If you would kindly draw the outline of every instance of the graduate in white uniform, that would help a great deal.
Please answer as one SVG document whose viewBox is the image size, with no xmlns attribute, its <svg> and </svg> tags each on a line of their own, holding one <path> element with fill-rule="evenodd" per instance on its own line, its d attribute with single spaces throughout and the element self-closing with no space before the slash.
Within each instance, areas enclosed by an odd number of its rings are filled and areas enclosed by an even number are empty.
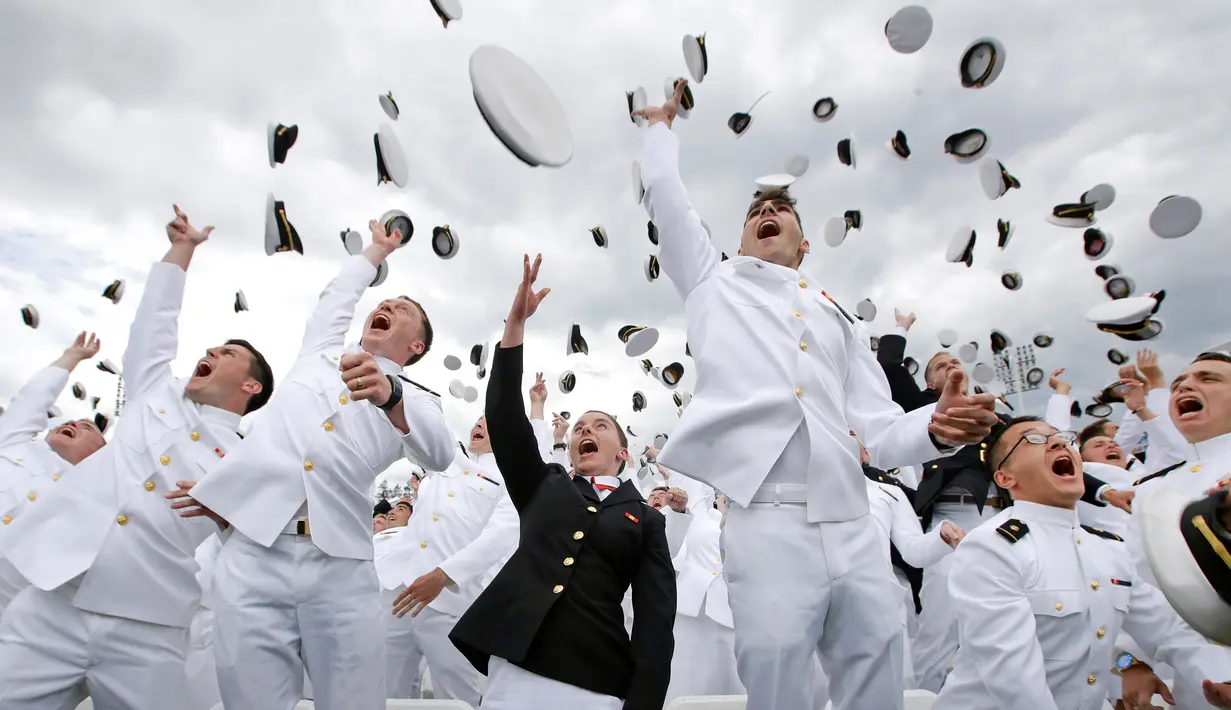
<svg viewBox="0 0 1231 710">
<path fill-rule="evenodd" d="M 900 708 L 903 702 L 899 604 L 889 563 L 880 553 L 856 446 L 847 433 L 855 429 L 880 468 L 916 464 L 937 457 L 954 445 L 979 442 L 995 421 L 991 395 L 962 396 L 963 372 L 948 382 L 937 404 L 906 414 L 891 400 L 888 383 L 868 344 L 868 334 L 824 294 L 820 283 L 798 269 L 809 248 L 791 197 L 783 190 L 761 191 L 746 214 L 739 256 L 723 262 L 690 202 L 679 173 L 679 140 L 670 128 L 688 81 L 681 81 L 668 103 L 636 113 L 646 119 L 641 167 L 646 209 L 660 234 L 660 264 L 686 303 L 689 341 L 699 373 L 696 394 L 659 459 L 664 466 L 711 485 L 730 497 L 722 538 L 740 677 L 753 708 L 795 710 L 808 704 L 812 657 L 818 650 L 829 670 L 835 710 Z"/>
<path fill-rule="evenodd" d="M 404 456 L 428 468 L 446 468 L 455 452 L 437 395 L 401 376 L 403 368 L 416 362 L 431 348 L 432 328 L 422 306 L 405 296 L 384 301 L 366 318 L 361 343 L 345 343 L 357 303 L 377 274 L 377 266 L 402 245 L 401 235 L 371 221 L 372 242 L 327 285 L 308 322 L 298 357 L 266 415 L 254 423 L 244 443 L 210 477 L 190 491 L 194 501 L 235 528 L 217 559 L 215 573 L 215 646 L 221 694 L 228 710 L 289 710 L 301 697 L 305 667 L 318 708 L 356 710 L 384 707 L 383 617 L 391 612 L 382 606 L 373 557 L 370 491 L 376 476 Z"/>
<path fill-rule="evenodd" d="M 970 533 L 956 551 L 949 583 L 958 611 L 960 645 L 953 669 L 934 704 L 936 710 L 1101 710 L 1119 691 L 1113 669 L 1115 639 L 1123 628 L 1155 656 L 1178 666 L 1185 681 L 1200 690 L 1203 681 L 1231 679 L 1231 649 L 1211 644 L 1180 619 L 1158 589 L 1138 574 L 1119 536 L 1080 524 L 1075 507 L 1085 488 L 1072 432 L 1061 432 L 1035 417 L 1021 417 L 1011 421 L 989 444 L 989 458 L 997 483 L 1011 494 L 1015 504 Z"/>
<path fill-rule="evenodd" d="M 421 661 L 426 660 L 435 698 L 456 699 L 477 707 L 481 694 L 481 676 L 447 637 L 454 625 L 482 590 L 482 577 L 494 564 L 512 554 L 518 540 L 518 518 L 491 450 L 485 418 L 481 416 L 470 432 L 466 452 L 455 447 L 456 455 L 448 469 L 430 474 L 430 484 L 421 484 L 415 513 L 410 519 L 406 532 L 397 539 L 384 562 L 393 578 L 381 580 L 385 598 L 392 600 L 385 638 L 387 696 L 391 698 L 418 698 Z"/>
<path fill-rule="evenodd" d="M 189 631 L 189 647 L 186 658 L 186 667 L 190 702 L 188 709 L 193 710 L 210 710 L 222 700 L 218 684 L 213 643 L 214 620 L 213 607 L 213 566 L 223 543 L 222 534 L 212 534 L 198 548 L 195 555 L 199 568 L 197 579 L 201 589 L 200 606 L 192 620 Z"/>
<path fill-rule="evenodd" d="M 1185 460 L 1148 476 L 1137 482 L 1135 505 L 1148 505 L 1147 499 L 1158 491 L 1165 490 L 1181 494 L 1194 501 L 1204 496 L 1208 490 L 1226 485 L 1231 478 L 1231 356 L 1224 353 L 1206 353 L 1199 356 L 1175 378 L 1170 387 L 1169 418 L 1188 444 Z M 1117 665 L 1123 667 L 1122 675 L 1126 700 L 1148 697 L 1161 690 L 1162 681 L 1172 681 L 1175 672 L 1166 658 L 1156 658 L 1131 629 L 1117 640 Z M 1155 580 L 1144 551 L 1138 517 L 1132 515 L 1127 538 L 1129 552 L 1137 573 L 1152 584 Z M 1205 700 L 1202 688 L 1176 679 L 1171 691 L 1180 710 L 1203 707 Z M 1227 677 L 1210 680 L 1231 680 L 1230 670 Z"/>
<path fill-rule="evenodd" d="M 199 231 L 177 207 L 175 219 L 166 227 L 172 245 L 161 263 L 153 265 L 133 322 L 122 364 L 128 401 L 109 444 L 68 471 L 56 483 L 24 496 L 17 507 L 2 513 L 11 524 L 0 527 L 0 552 L 33 584 L 15 597 L 0 624 L 0 707 L 13 710 L 63 707 L 89 694 L 98 710 L 183 708 L 188 705 L 185 658 L 190 624 L 200 605 L 196 549 L 220 527 L 206 517 L 184 518 L 171 509 L 167 499 L 180 496 L 238 447 L 240 416 L 263 406 L 273 389 L 273 378 L 263 357 L 245 341 L 233 340 L 207 351 L 187 380 L 175 378 L 170 367 L 177 354 L 179 321 L 188 267 L 198 246 L 208 239 L 212 226 Z"/>
<path fill-rule="evenodd" d="M 31 491 L 37 493 L 37 489 L 104 446 L 105 439 L 95 423 L 85 419 L 67 421 L 54 428 L 42 439 L 35 438 L 48 427 L 48 412 L 67 383 L 69 375 L 79 363 L 96 356 L 102 342 L 92 334 L 82 332 L 58 359 L 32 377 L 12 398 L 0 418 L 0 512 L 12 508 Z M 29 584 L 10 563 L 0 558 L 0 617 L 13 597 Z"/>
</svg>

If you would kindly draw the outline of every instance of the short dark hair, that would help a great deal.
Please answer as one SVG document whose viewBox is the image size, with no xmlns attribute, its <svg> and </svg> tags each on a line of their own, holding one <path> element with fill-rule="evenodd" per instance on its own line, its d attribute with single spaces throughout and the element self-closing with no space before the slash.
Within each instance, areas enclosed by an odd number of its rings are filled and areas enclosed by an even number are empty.
<svg viewBox="0 0 1231 710">
<path fill-rule="evenodd" d="M 671 487 L 664 485 L 661 486 L 657 486 L 651 490 L 651 494 L 652 493 L 659 491 L 669 492 Z"/>
<path fill-rule="evenodd" d="M 1192 363 L 1207 361 L 1217 361 L 1231 364 L 1231 355 L 1220 352 L 1203 352 L 1196 357 Z"/>
<path fill-rule="evenodd" d="M 419 361 L 430 351 L 434 336 L 434 331 L 430 320 L 424 308 L 420 303 L 406 295 L 403 295 L 398 297 L 407 301 L 414 305 L 419 311 L 421 315 L 422 325 L 422 341 L 424 345 L 423 351 L 412 355 L 403 365 L 405 367 L 409 366 Z"/>
<path fill-rule="evenodd" d="M 988 471 L 994 473 L 1001 459 L 1001 455 L 998 450 L 1002 443 L 1004 437 L 1009 429 L 1019 424 L 1033 422 L 1044 422 L 1043 418 L 1030 415 L 1024 415 L 1005 420 L 995 426 L 986 441 L 987 447 L 987 453 L 984 463 Z"/>
<path fill-rule="evenodd" d="M 1100 419 L 1081 429 L 1077 441 L 1079 453 L 1088 442 L 1094 438 L 1107 436 L 1106 427 L 1111 422 L 1106 419 Z"/>
<path fill-rule="evenodd" d="M 762 204 L 769 202 L 785 205 L 790 207 L 796 218 L 798 224 L 802 227 L 802 220 L 796 208 L 797 202 L 795 198 L 790 194 L 788 188 L 782 187 L 772 187 L 764 190 L 760 190 L 755 193 L 747 211 L 746 216 L 751 213 Z"/>
<path fill-rule="evenodd" d="M 628 438 L 615 416 L 601 410 L 588 410 L 583 414 L 593 413 L 601 415 L 610 420 L 614 425 L 618 435 L 622 448 L 628 449 Z M 622 461 L 617 473 L 622 473 L 628 461 Z"/>
<path fill-rule="evenodd" d="M 924 368 L 923 373 L 924 380 L 926 384 L 930 371 L 935 360 L 942 355 L 952 355 L 948 350 L 940 350 L 935 353 L 928 361 Z"/>
<path fill-rule="evenodd" d="M 243 415 L 259 410 L 270 400 L 274 387 L 274 377 L 270 366 L 262 353 L 255 348 L 251 343 L 243 339 L 232 339 L 227 341 L 225 345 L 235 345 L 248 350 L 251 356 L 248 374 L 261 385 L 261 391 L 249 397 Z"/>
</svg>

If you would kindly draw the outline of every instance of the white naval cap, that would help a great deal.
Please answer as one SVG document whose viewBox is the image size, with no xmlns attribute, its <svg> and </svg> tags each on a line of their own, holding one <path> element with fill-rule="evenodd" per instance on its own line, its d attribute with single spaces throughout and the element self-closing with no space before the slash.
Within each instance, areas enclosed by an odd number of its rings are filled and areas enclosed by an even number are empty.
<svg viewBox="0 0 1231 710">
<path fill-rule="evenodd" d="M 382 109 L 390 119 L 396 121 L 400 115 L 400 110 L 391 92 L 386 93 L 378 98 L 379 104 Z"/>
<path fill-rule="evenodd" d="M 626 91 L 626 99 L 630 119 L 635 125 L 642 126 L 646 123 L 644 117 L 634 115 L 635 112 L 645 109 L 648 105 L 648 96 L 645 87 L 639 86 L 632 91 Z"/>
<path fill-rule="evenodd" d="M 278 164 L 284 163 L 291 147 L 295 144 L 299 131 L 296 125 L 289 126 L 270 122 L 267 127 L 267 149 L 270 168 L 274 168 Z"/>
<path fill-rule="evenodd" d="M 759 191 L 774 189 L 784 189 L 789 187 L 794 183 L 796 176 L 789 173 L 777 173 L 756 178 L 755 183 Z"/>
<path fill-rule="evenodd" d="M 632 409 L 635 414 L 647 408 L 647 402 L 644 393 L 640 391 L 635 391 L 632 396 Z"/>
<path fill-rule="evenodd" d="M 384 228 L 387 234 L 391 235 L 396 231 L 400 232 L 401 236 L 401 242 L 403 245 L 409 242 L 414 233 L 414 227 L 413 222 L 407 213 L 400 210 L 394 209 L 386 212 L 380 217 L 378 221 Z"/>
<path fill-rule="evenodd" d="M 444 357 L 443 364 L 447 370 L 454 371 L 460 370 L 462 364 L 460 358 L 454 355 L 450 354 Z"/>
<path fill-rule="evenodd" d="M 1085 204 L 1092 205 L 1096 211 L 1101 211 L 1111 206 L 1115 199 L 1116 195 L 1115 189 L 1111 184 L 1101 183 L 1082 194 L 1081 198 L 1081 202 Z"/>
<path fill-rule="evenodd" d="M 1057 226 L 1072 228 L 1088 228 L 1097 222 L 1094 206 L 1080 202 L 1056 205 L 1050 214 L 1046 216 L 1047 221 Z"/>
<path fill-rule="evenodd" d="M 643 326 L 631 325 L 625 325 L 619 329 L 617 334 L 620 341 L 624 343 L 626 355 L 638 358 L 645 354 L 657 344 L 659 337 L 658 329 Z"/>
<path fill-rule="evenodd" d="M 682 97 L 677 108 L 677 117 L 685 120 L 689 118 L 690 113 L 695 107 L 695 99 L 691 89 L 691 85 L 685 85 Z M 664 82 L 664 100 L 669 100 L 673 98 L 676 89 L 679 83 L 686 80 L 681 77 L 668 77 Z"/>
<path fill-rule="evenodd" d="M 249 310 L 248 299 L 242 290 L 236 290 L 233 308 L 235 313 L 246 312 Z"/>
<path fill-rule="evenodd" d="M 432 243 L 433 252 L 440 258 L 445 260 L 452 259 L 457 253 L 460 247 L 460 243 L 456 234 L 448 224 L 433 228 Z"/>
<path fill-rule="evenodd" d="M 728 119 L 727 126 L 735 134 L 737 138 L 742 137 L 748 130 L 753 120 L 751 112 L 759 102 L 767 96 L 770 92 L 766 92 L 757 99 L 747 111 L 733 113 Z"/>
<path fill-rule="evenodd" d="M 654 282 L 660 276 L 660 267 L 658 259 L 656 255 L 652 254 L 648 256 L 644 266 L 644 273 L 648 282 Z"/>
<path fill-rule="evenodd" d="M 459 379 L 454 379 L 449 383 L 448 390 L 452 396 L 459 399 L 463 399 L 465 394 L 465 384 Z"/>
<path fill-rule="evenodd" d="M 1200 204 L 1190 197 L 1178 196 L 1170 196 L 1165 198 L 1155 207 L 1150 216 L 1149 223 L 1150 229 L 1155 235 L 1165 239 L 1171 239 L 1183 237 L 1195 230 L 1201 221 L 1202 211 Z"/>
<path fill-rule="evenodd" d="M 995 371 L 988 363 L 978 362 L 972 369 L 972 378 L 977 382 L 981 384 L 988 384 L 995 380 Z"/>
<path fill-rule="evenodd" d="M 566 355 L 581 354 L 588 355 L 589 351 L 588 344 L 581 332 L 580 325 L 574 322 L 570 326 L 566 348 Z"/>
<path fill-rule="evenodd" d="M 985 37 L 976 40 L 967 47 L 961 58 L 959 66 L 959 76 L 963 87 L 980 89 L 991 85 L 998 78 L 1004 67 L 1006 55 L 1003 43 L 993 38 Z"/>
<path fill-rule="evenodd" d="M 594 243 L 601 248 L 607 248 L 609 244 L 606 230 L 603 226 L 599 225 L 593 227 L 589 230 Z"/>
<path fill-rule="evenodd" d="M 80 382 L 76 382 L 72 385 L 71 390 L 72 394 L 76 399 L 84 401 L 87 394 L 86 388 Z"/>
<path fill-rule="evenodd" d="M 971 128 L 948 136 L 944 143 L 944 152 L 952 157 L 960 163 L 972 163 L 982 158 L 990 147 L 991 141 L 986 132 L 978 128 Z"/>
<path fill-rule="evenodd" d="M 1054 337 L 1050 334 L 1046 332 L 1038 332 L 1032 336 L 1032 342 L 1035 347 L 1042 348 L 1047 348 L 1054 344 Z"/>
<path fill-rule="evenodd" d="M 1109 252 L 1114 242 L 1113 236 L 1109 233 L 1094 227 L 1089 227 L 1083 233 L 1083 252 L 1087 259 L 1094 261 L 1101 259 Z"/>
<path fill-rule="evenodd" d="M 1017 178 L 1009 173 L 1001 161 L 989 157 L 981 163 L 979 168 L 981 184 L 986 196 L 990 199 L 995 200 L 1004 195 L 1010 189 L 1020 189 L 1021 183 Z"/>
<path fill-rule="evenodd" d="M 784 165 L 784 172 L 796 178 L 802 177 L 807 171 L 810 165 L 810 159 L 805 155 L 801 154 L 796 154 L 789 158 Z"/>
<path fill-rule="evenodd" d="M 1115 348 L 1107 350 L 1107 359 L 1114 365 L 1118 366 L 1126 364 L 1129 360 L 1129 356 L 1120 350 Z"/>
<path fill-rule="evenodd" d="M 960 360 L 966 363 L 970 363 L 975 362 L 978 356 L 978 346 L 977 342 L 972 341 L 961 345 L 958 349 L 958 355 Z"/>
<path fill-rule="evenodd" d="M 125 291 L 125 280 L 121 279 L 117 279 L 107 286 L 102 293 L 103 297 L 112 301 L 114 305 L 119 303 Z"/>
<path fill-rule="evenodd" d="M 634 160 L 631 165 L 631 170 L 633 193 L 636 199 L 636 203 L 639 205 L 643 202 L 646 192 L 642 177 L 642 169 L 639 161 Z"/>
<path fill-rule="evenodd" d="M 40 322 L 39 314 L 37 309 L 34 305 L 27 304 L 21 308 L 21 315 L 23 323 L 30 328 L 37 329 Z"/>
<path fill-rule="evenodd" d="M 275 200 L 273 193 L 269 193 L 267 197 L 265 215 L 265 251 L 267 255 L 285 252 L 294 251 L 302 255 L 304 251 L 302 242 L 297 232 L 287 216 L 284 202 Z"/>
<path fill-rule="evenodd" d="M 1011 339 L 1005 334 L 998 330 L 991 330 L 989 337 L 992 354 L 997 355 L 1009 348 L 1012 344 Z"/>
<path fill-rule="evenodd" d="M 97 369 L 103 372 L 115 375 L 120 375 L 120 370 L 110 359 L 105 359 L 96 364 Z"/>
<path fill-rule="evenodd" d="M 891 48 L 899 53 L 910 54 L 918 51 L 929 41 L 933 28 L 933 20 L 927 9 L 917 5 L 913 5 L 900 8 L 886 23 L 884 32 Z"/>
<path fill-rule="evenodd" d="M 560 391 L 564 394 L 568 394 L 572 392 L 576 385 L 576 375 L 571 371 L 566 371 L 561 374 L 558 380 L 558 384 Z"/>
<path fill-rule="evenodd" d="M 684 36 L 682 42 L 682 50 L 687 68 L 693 80 L 698 84 L 702 83 L 708 71 L 708 59 L 704 33 L 697 36 L 689 34 Z"/>
<path fill-rule="evenodd" d="M 941 329 L 938 333 L 938 337 L 941 347 L 946 348 L 950 347 L 958 340 L 958 335 L 955 330 L 946 328 L 947 329 Z"/>
<path fill-rule="evenodd" d="M 1002 286 L 1011 291 L 1017 291 L 1023 286 L 1023 280 L 1021 274 L 1015 271 L 1007 270 L 1002 273 L 1000 279 Z"/>
<path fill-rule="evenodd" d="M 685 371 L 683 365 L 678 362 L 673 362 L 667 366 L 663 367 L 659 373 L 658 378 L 661 383 L 669 389 L 675 389 L 681 381 Z"/>
<path fill-rule="evenodd" d="M 854 168 L 856 167 L 856 160 L 853 136 L 839 140 L 837 147 L 837 152 L 839 160 L 842 164 Z"/>
<path fill-rule="evenodd" d="M 973 251 L 976 241 L 976 231 L 968 225 L 958 229 L 951 238 L 945 254 L 946 261 L 953 263 L 964 263 L 969 269 L 973 264 Z"/>
<path fill-rule="evenodd" d="M 910 157 L 911 153 L 906 135 L 902 130 L 898 130 L 888 144 L 889 147 L 899 159 L 905 161 Z"/>
<path fill-rule="evenodd" d="M 404 187 L 408 184 L 409 176 L 409 168 L 405 153 L 395 132 L 389 124 L 382 123 L 374 137 L 374 143 L 377 160 L 377 169 L 378 185 L 391 182 L 400 188 Z"/>
<path fill-rule="evenodd" d="M 449 22 L 462 19 L 463 11 L 460 0 L 430 0 L 431 6 L 441 20 L 446 30 Z"/>
<path fill-rule="evenodd" d="M 865 298 L 856 304 L 855 310 L 857 315 L 861 320 L 869 322 L 875 320 L 877 313 L 876 305 L 869 299 Z"/>
<path fill-rule="evenodd" d="M 469 64 L 469 73 L 476 105 L 495 136 L 519 159 L 531 166 L 561 167 L 571 160 L 574 148 L 573 136 L 562 104 L 542 77 L 521 59 L 507 50 L 493 45 L 482 45 L 472 53 Z"/>
<path fill-rule="evenodd" d="M 1007 246 L 1012 237 L 1015 232 L 1015 227 L 1009 220 L 999 219 L 997 221 L 998 245 L 999 249 L 1004 250 Z"/>
<path fill-rule="evenodd" d="M 812 115 L 814 119 L 819 122 L 827 122 L 833 118 L 839 106 L 832 97 L 824 97 L 816 101 L 812 108 Z"/>
<path fill-rule="evenodd" d="M 850 227 L 846 219 L 834 217 L 829 219 L 824 226 L 823 231 L 823 237 L 826 244 L 831 247 L 839 247 L 845 239 Z"/>
<path fill-rule="evenodd" d="M 476 387 L 467 385 L 464 390 L 463 399 L 468 403 L 473 403 L 477 401 L 479 393 Z"/>
</svg>

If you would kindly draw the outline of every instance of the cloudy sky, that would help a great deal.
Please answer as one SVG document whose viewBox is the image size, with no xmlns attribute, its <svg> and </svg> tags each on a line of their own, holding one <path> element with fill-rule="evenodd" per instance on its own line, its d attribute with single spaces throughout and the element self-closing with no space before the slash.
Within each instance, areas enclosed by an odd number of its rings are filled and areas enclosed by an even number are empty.
<svg viewBox="0 0 1231 710">
<path fill-rule="evenodd" d="M 1118 200 L 1098 221 L 1116 240 L 1108 257 L 1148 292 L 1166 288 L 1165 334 L 1152 342 L 1170 376 L 1200 349 L 1231 339 L 1224 287 L 1231 248 L 1226 189 L 1231 139 L 1222 53 L 1231 39 L 1231 5 L 1215 0 L 1174 3 L 1032 0 L 1009 4 L 931 0 L 935 31 L 923 51 L 904 56 L 889 49 L 882 27 L 902 1 L 730 3 L 636 0 L 614 3 L 468 0 L 463 19 L 444 29 L 426 0 L 218 2 L 13 0 L 0 4 L 0 333 L 0 402 L 86 328 L 102 334 L 105 355 L 118 363 L 150 263 L 162 257 L 173 202 L 198 224 L 218 227 L 193 262 L 180 332 L 180 374 L 207 348 L 229 337 L 247 337 L 266 353 L 278 374 L 288 371 L 315 298 L 346 258 L 337 235 L 395 207 L 409 212 L 417 227 L 414 241 L 391 258 L 391 278 L 360 301 L 360 317 L 384 297 L 407 292 L 425 303 L 438 332 L 434 349 L 409 375 L 442 393 L 449 423 L 461 437 L 482 410 L 445 393 L 453 376 L 482 389 L 471 366 L 452 374 L 440 364 L 447 353 L 465 359 L 472 343 L 497 339 L 526 252 L 545 254 L 540 282 L 554 291 L 531 324 L 526 362 L 552 382 L 550 410 L 610 409 L 647 441 L 677 421 L 669 390 L 645 377 L 615 336 L 624 323 L 657 327 L 663 337 L 649 356 L 656 364 L 685 363 L 684 391 L 693 388 L 691 361 L 684 356 L 683 305 L 668 282 L 646 283 L 641 267 L 652 248 L 628 178 L 641 138 L 627 117 L 624 92 L 643 85 L 659 101 L 664 78 L 685 75 L 681 36 L 706 32 L 711 66 L 690 119 L 677 121 L 683 177 L 718 247 L 734 255 L 754 177 L 775 172 L 796 152 L 811 157 L 812 169 L 792 188 L 814 249 L 805 266 L 848 309 L 865 297 L 879 306 L 872 332 L 890 330 L 895 306 L 918 314 L 908 352 L 924 360 L 937 348 L 936 331 L 949 326 L 987 350 L 988 330 L 999 327 L 1020 343 L 1047 329 L 1057 344 L 1037 353 L 1042 368 L 1065 367 L 1078 395 L 1087 398 L 1115 377 L 1104 352 L 1135 345 L 1098 332 L 1082 315 L 1105 298 L 1076 231 L 1050 226 L 1043 216 L 1101 181 L 1115 185 Z M 551 84 L 567 111 L 575 142 L 574 159 L 562 169 L 527 168 L 494 139 L 474 105 L 468 75 L 468 56 L 482 44 L 499 44 L 523 58 Z M 980 190 L 977 165 L 960 165 L 942 153 L 944 137 L 972 126 L 989 132 L 992 151 L 1024 186 L 993 203 Z M 403 112 L 393 127 L 408 153 L 410 185 L 377 185 L 371 136 L 386 119 L 376 98 L 391 90 Z M 1006 45 L 1007 65 L 996 84 L 980 91 L 961 88 L 956 65 L 966 45 L 985 35 Z M 1146 228 L 1152 206 L 1172 194 L 1193 196 L 1205 208 L 1201 226 L 1184 240 L 1162 241 Z M 262 211 L 268 191 L 284 201 L 307 252 L 264 256 Z M 284 166 L 268 168 L 264 129 L 270 121 L 300 126 L 300 137 Z M 865 225 L 836 250 L 824 246 L 820 226 L 846 209 L 861 209 Z M 964 223 L 980 234 L 972 269 L 943 261 L 947 240 Z M 463 243 L 456 259 L 440 262 L 429 247 L 432 226 L 451 224 Z M 111 410 L 116 381 L 90 364 L 73 374 Z M 768 90 L 749 132 L 737 141 L 725 121 Z M 590 356 L 565 356 L 566 331 L 575 319 L 590 342 Z M 841 106 L 831 123 L 814 123 L 809 107 L 824 95 Z M 914 155 L 900 163 L 885 145 L 898 128 L 907 132 Z M 1007 251 L 995 249 L 996 218 L 1011 219 L 1018 229 Z M 858 169 L 839 164 L 834 144 L 853 135 Z M 113 278 L 128 279 L 128 293 L 118 306 L 99 294 Z M 23 327 L 18 311 L 29 302 L 43 314 L 38 330 Z M 1008 293 L 998 275 L 1010 267 L 1023 275 L 1025 288 Z M 566 368 L 578 374 L 575 392 L 562 396 L 554 384 Z M 85 415 L 88 408 L 66 392 L 59 403 L 67 415 Z M 649 398 L 649 410 L 633 415 L 630 395 L 640 388 Z M 587 232 L 603 224 L 611 248 L 597 249 Z M 252 311 L 232 312 L 235 290 L 245 291 Z"/>
</svg>

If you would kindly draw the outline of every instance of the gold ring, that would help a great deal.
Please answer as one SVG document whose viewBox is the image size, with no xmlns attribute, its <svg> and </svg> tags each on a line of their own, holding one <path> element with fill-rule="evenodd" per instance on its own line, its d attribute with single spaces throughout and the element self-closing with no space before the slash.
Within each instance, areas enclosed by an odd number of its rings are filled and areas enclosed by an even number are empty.
<svg viewBox="0 0 1231 710">
<path fill-rule="evenodd" d="M 356 380 L 356 391 L 364 389 L 362 377 L 358 377 Z"/>
</svg>

